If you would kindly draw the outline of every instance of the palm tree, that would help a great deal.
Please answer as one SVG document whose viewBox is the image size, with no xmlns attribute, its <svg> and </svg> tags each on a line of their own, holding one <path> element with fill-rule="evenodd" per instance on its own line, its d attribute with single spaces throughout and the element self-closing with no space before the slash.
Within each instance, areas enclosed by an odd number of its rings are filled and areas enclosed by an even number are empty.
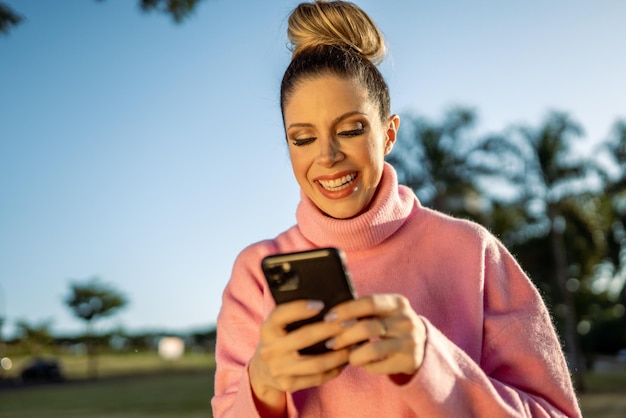
<svg viewBox="0 0 626 418">
<path fill-rule="evenodd" d="M 411 118 L 409 138 L 402 137 L 398 144 L 399 152 L 392 153 L 388 160 L 398 169 L 400 181 L 413 188 L 423 204 L 456 216 L 469 217 L 487 226 L 515 252 L 520 262 L 543 291 L 547 304 L 553 307 L 560 323 L 568 357 L 575 376 L 575 384 L 580 389 L 584 388 L 583 373 L 585 369 L 577 328 L 577 317 L 573 295 L 581 278 L 589 275 L 606 249 L 605 242 L 597 233 L 599 220 L 595 216 L 597 208 L 585 202 L 589 200 L 586 181 L 592 164 L 586 161 L 572 158 L 571 141 L 582 136 L 582 128 L 564 113 L 551 113 L 539 128 L 517 127 L 505 134 L 475 138 L 468 136 L 476 120 L 475 112 L 465 109 L 455 109 L 448 113 L 441 124 L 434 124 L 422 118 Z M 571 270 L 577 270 L 577 278 L 572 279 Z"/>
<path fill-rule="evenodd" d="M 605 142 L 600 145 L 597 155 L 602 155 L 597 160 L 598 172 L 602 175 L 603 185 L 602 193 L 599 197 L 606 220 L 602 229 L 608 246 L 606 258 L 604 265 L 609 264 L 609 269 L 613 272 L 610 282 L 606 284 L 608 298 L 613 304 L 606 310 L 624 316 L 624 305 L 626 305 L 626 120 L 618 120 L 614 125 L 611 136 Z M 626 329 L 622 328 L 621 333 L 612 333 L 616 339 L 622 338 L 626 342 Z M 621 318 L 604 314 L 605 319 L 616 320 Z"/>
<path fill-rule="evenodd" d="M 586 368 L 582 353 L 578 331 L 578 318 L 573 293 L 579 289 L 580 280 L 589 275 L 606 250 L 606 243 L 602 235 L 598 235 L 599 225 L 605 218 L 596 216 L 599 210 L 598 201 L 593 199 L 593 190 L 588 182 L 593 165 L 587 160 L 576 158 L 571 148 L 572 142 L 582 136 L 582 128 L 565 113 L 552 112 L 538 128 L 518 127 L 507 138 L 495 138 L 492 143 L 483 144 L 485 149 L 509 149 L 519 159 L 522 170 L 516 177 L 525 180 L 514 185 L 520 191 L 515 203 L 521 206 L 523 219 L 514 235 L 516 241 L 509 244 L 518 251 L 521 264 L 531 273 L 531 277 L 543 284 L 561 327 L 568 359 L 573 370 L 576 385 L 579 390 L 584 390 L 583 374 Z M 546 275 L 552 276 L 551 286 L 545 286 Z"/>
<path fill-rule="evenodd" d="M 475 145 L 475 141 L 469 136 L 477 118 L 474 110 L 460 107 L 448 111 L 440 123 L 435 123 L 421 117 L 409 116 L 404 119 L 399 142 L 387 159 L 397 170 L 400 182 L 413 189 L 423 204 L 439 211 L 461 217 L 475 219 L 480 216 L 483 202 L 480 193 L 473 181 L 473 171 L 468 162 L 468 157 Z"/>
</svg>

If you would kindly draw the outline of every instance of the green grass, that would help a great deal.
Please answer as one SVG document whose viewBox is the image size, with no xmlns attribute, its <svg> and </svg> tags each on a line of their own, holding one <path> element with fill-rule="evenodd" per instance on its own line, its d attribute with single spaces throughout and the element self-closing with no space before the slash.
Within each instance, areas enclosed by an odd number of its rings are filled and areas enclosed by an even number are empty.
<svg viewBox="0 0 626 418">
<path fill-rule="evenodd" d="M 125 354 L 102 354 L 97 357 L 97 377 L 105 377 L 169 371 L 176 371 L 206 369 L 214 367 L 214 356 L 203 353 L 188 353 L 179 360 L 175 361 L 168 361 L 161 359 L 155 352 L 134 352 Z M 88 377 L 88 360 L 86 356 L 68 355 L 52 356 L 59 361 L 64 375 L 67 379 L 83 379 Z M 5 373 L 5 377 L 15 377 L 19 375 L 19 371 L 30 361 L 30 357 L 22 357 L 12 358 L 13 368 Z M 53 357 L 44 355 L 44 358 Z"/>
<path fill-rule="evenodd" d="M 178 362 L 164 362 L 154 353 L 136 353 L 124 355 L 105 355 L 100 358 L 100 378 L 96 380 L 86 379 L 86 359 L 78 357 L 60 357 L 63 368 L 70 381 L 58 384 L 0 389 L 0 418 L 179 418 L 211 418 L 210 400 L 213 394 L 213 383 L 214 361 L 212 355 L 202 354 L 187 355 Z M 617 373 L 591 373 L 585 376 L 589 391 L 579 396 L 584 418 L 626 417 L 626 373 Z M 13 373 L 25 359 L 17 359 Z"/>
<path fill-rule="evenodd" d="M 182 359 L 175 361 L 164 361 L 155 353 L 131 353 L 120 355 L 106 354 L 98 357 L 98 379 L 87 378 L 87 359 L 83 356 L 57 356 L 67 381 L 56 384 L 24 386 L 0 389 L 0 418 L 138 418 L 142 417 L 177 418 L 211 417 L 210 401 L 213 394 L 214 356 L 209 354 L 186 354 Z M 3 378 L 15 378 L 29 358 L 13 358 L 13 368 Z"/>
<path fill-rule="evenodd" d="M 139 418 L 145 417 L 172 418 L 184 417 L 188 418 L 211 417 L 210 399 L 213 393 L 212 372 L 187 372 L 162 373 L 132 377 L 122 377 L 101 379 L 96 381 L 72 382 L 15 389 L 6 389 L 0 392 L 0 417 L 5 418 Z"/>
<path fill-rule="evenodd" d="M 582 411 L 585 418 L 601 418 L 626 417 L 626 373 L 622 372 L 617 372 L 613 373 L 590 373 L 586 375 L 585 380 L 589 390 L 579 396 Z"/>
</svg>

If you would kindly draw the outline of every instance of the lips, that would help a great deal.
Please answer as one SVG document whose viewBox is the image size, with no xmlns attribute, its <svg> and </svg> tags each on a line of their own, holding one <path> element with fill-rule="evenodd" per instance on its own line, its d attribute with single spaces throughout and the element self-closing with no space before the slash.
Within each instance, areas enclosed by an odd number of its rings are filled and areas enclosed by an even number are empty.
<svg viewBox="0 0 626 418">
<path fill-rule="evenodd" d="M 351 186 L 352 182 L 356 179 L 358 173 L 354 172 L 353 173 L 347 174 L 335 179 L 326 180 L 318 179 L 318 183 L 322 186 L 323 189 L 327 191 L 332 192 L 340 191 L 346 189 Z"/>
</svg>

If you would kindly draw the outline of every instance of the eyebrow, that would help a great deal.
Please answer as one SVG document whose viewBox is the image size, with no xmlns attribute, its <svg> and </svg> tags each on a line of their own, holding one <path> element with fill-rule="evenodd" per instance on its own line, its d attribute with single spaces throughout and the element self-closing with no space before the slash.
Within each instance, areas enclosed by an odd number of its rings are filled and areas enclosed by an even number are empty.
<svg viewBox="0 0 626 418">
<path fill-rule="evenodd" d="M 332 121 L 332 125 L 334 125 L 338 123 L 343 120 L 355 115 L 362 115 L 366 116 L 367 114 L 366 113 L 361 111 L 355 110 L 356 111 L 351 111 L 341 115 L 336 118 Z M 291 124 L 287 127 L 287 131 L 288 130 L 295 127 L 312 127 L 313 125 L 314 124 L 303 122 L 297 122 Z"/>
</svg>

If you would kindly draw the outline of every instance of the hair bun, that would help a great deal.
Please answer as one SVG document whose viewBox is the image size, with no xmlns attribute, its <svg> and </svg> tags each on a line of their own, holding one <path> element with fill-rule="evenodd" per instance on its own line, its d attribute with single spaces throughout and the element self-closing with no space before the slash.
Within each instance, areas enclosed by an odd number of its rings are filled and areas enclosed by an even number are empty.
<svg viewBox="0 0 626 418">
<path fill-rule="evenodd" d="M 325 45 L 331 45 L 346 46 L 355 50 L 377 65 L 383 60 L 386 50 L 383 36 L 377 26 L 365 12 L 353 3 L 339 0 L 333 1 L 317 0 L 312 3 L 301 3 L 294 10 L 288 20 L 288 37 L 291 44 L 292 58 L 304 50 Z"/>
</svg>

